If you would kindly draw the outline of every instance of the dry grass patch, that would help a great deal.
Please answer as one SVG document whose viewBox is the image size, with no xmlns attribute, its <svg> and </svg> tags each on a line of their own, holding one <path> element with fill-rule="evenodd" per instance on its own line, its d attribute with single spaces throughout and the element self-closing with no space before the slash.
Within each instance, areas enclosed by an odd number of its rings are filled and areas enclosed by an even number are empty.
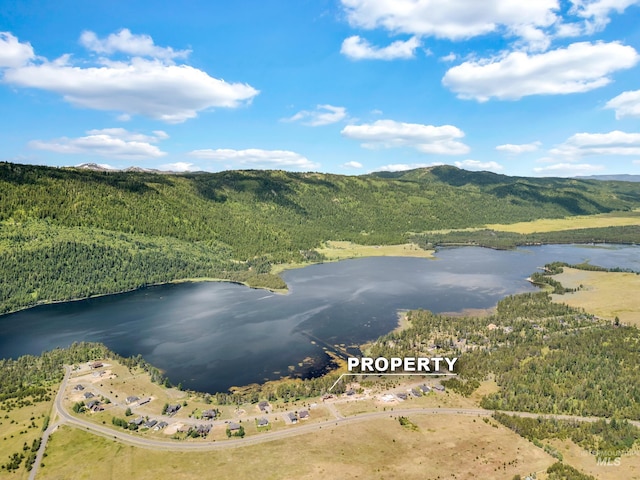
<svg viewBox="0 0 640 480">
<path fill-rule="evenodd" d="M 597 461 L 595 456 L 581 448 L 569 440 L 562 441 L 556 439 L 543 442 L 550 444 L 557 449 L 563 456 L 564 462 L 569 464 L 581 471 L 602 480 L 616 480 L 625 479 L 629 480 L 640 479 L 640 453 L 637 449 L 630 451 L 623 455 L 617 460 L 612 460 L 610 465 L 598 465 Z"/>
<path fill-rule="evenodd" d="M 326 241 L 321 248 L 315 249 L 320 253 L 324 255 L 328 261 L 336 261 L 357 258 L 386 256 L 405 257 L 433 258 L 434 254 L 434 250 L 425 250 L 413 243 L 394 245 L 361 245 L 346 241 Z M 287 263 L 287 264 L 272 265 L 271 273 L 276 275 L 286 270 L 305 267 L 309 265 L 308 263 Z"/>
<path fill-rule="evenodd" d="M 139 480 L 162 478 L 189 479 L 213 478 L 296 479 L 356 478 L 377 479 L 399 478 L 408 479 L 503 479 L 544 470 L 556 460 L 504 427 L 494 427 L 476 418 L 440 415 L 413 415 L 408 418 L 418 427 L 417 431 L 407 430 L 391 413 L 390 418 L 372 420 L 345 426 L 324 428 L 315 433 L 253 446 L 199 453 L 165 452 L 130 447 L 75 429 L 64 427 L 53 436 L 49 445 L 46 466 L 40 473 L 40 479 L 92 479 L 135 478 Z"/>
<path fill-rule="evenodd" d="M 612 320 L 617 316 L 624 323 L 640 326 L 640 296 L 633 293 L 640 291 L 640 276 L 632 273 L 606 272 L 598 272 L 586 271 L 568 268 L 564 268 L 564 272 L 553 277 L 566 287 L 571 288 L 584 287 L 577 292 L 560 295 L 552 295 L 553 301 L 584 309 L 589 312 L 604 318 Z"/>
<path fill-rule="evenodd" d="M 328 260 L 340 260 L 350 258 L 364 257 L 387 256 L 410 257 L 429 258 L 433 257 L 433 251 L 420 248 L 417 244 L 410 243 L 397 245 L 378 245 L 374 246 L 366 245 L 359 245 L 351 242 L 343 241 L 328 241 L 317 251 L 326 256 Z"/>
<path fill-rule="evenodd" d="M 6 402 L 1 402 L 0 407 L 0 465 L 4 465 L 9 461 L 9 457 L 15 453 L 24 453 L 26 459 L 31 451 L 23 451 L 24 442 L 31 448 L 33 441 L 42 435 L 42 428 L 45 416 L 51 413 L 52 402 L 42 402 L 18 408 L 14 408 L 8 411 Z M 20 469 L 10 472 L 5 469 L 0 469 L 0 479 L 10 478 L 16 480 L 28 478 L 28 473 L 25 468 L 23 459 Z M 55 397 L 56 384 L 52 389 L 51 397 Z"/>
<path fill-rule="evenodd" d="M 615 212 L 602 214 L 579 216 L 574 216 L 557 219 L 541 219 L 528 222 L 522 222 L 511 224 L 487 224 L 485 228 L 501 231 L 525 234 L 540 232 L 547 232 L 578 229 L 618 226 L 640 225 L 640 210 L 636 210 L 629 212 Z"/>
</svg>

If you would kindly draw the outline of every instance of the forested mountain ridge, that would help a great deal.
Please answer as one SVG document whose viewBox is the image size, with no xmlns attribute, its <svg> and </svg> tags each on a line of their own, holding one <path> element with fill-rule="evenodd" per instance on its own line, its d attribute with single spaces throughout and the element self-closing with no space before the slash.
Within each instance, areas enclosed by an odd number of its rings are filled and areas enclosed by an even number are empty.
<svg viewBox="0 0 640 480">
<path fill-rule="evenodd" d="M 245 281 L 254 285 L 282 287 L 281 281 L 269 275 L 270 264 L 319 258 L 313 250 L 326 240 L 347 240 L 362 244 L 388 244 L 405 242 L 412 233 L 438 229 L 476 227 L 489 223 L 503 223 L 632 209 L 640 206 L 640 192 L 630 183 L 513 177 L 484 172 L 470 172 L 447 166 L 391 174 L 381 173 L 360 176 L 251 170 L 167 175 L 145 172 L 109 172 L 0 163 L 0 313 L 44 301 L 69 299 L 136 288 L 143 285 L 184 278 L 213 277 Z"/>
</svg>

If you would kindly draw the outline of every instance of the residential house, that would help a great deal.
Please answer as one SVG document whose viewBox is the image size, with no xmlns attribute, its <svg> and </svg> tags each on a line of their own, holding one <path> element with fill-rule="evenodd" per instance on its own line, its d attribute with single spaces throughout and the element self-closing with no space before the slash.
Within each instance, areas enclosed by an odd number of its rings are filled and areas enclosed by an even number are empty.
<svg viewBox="0 0 640 480">
<path fill-rule="evenodd" d="M 290 412 L 285 415 L 285 416 L 289 421 L 289 422 L 293 424 L 297 423 L 298 419 L 298 418 L 295 413 L 291 412 Z"/>
<path fill-rule="evenodd" d="M 180 404 L 177 404 L 173 405 L 168 405 L 165 411 L 165 414 L 171 416 L 178 412 L 178 411 L 181 407 L 181 405 Z"/>
<path fill-rule="evenodd" d="M 169 423 L 162 421 L 158 423 L 157 423 L 153 429 L 156 431 L 158 431 L 167 427 Z"/>
<path fill-rule="evenodd" d="M 209 419 L 207 420 L 215 419 L 217 415 L 217 414 L 216 410 L 204 410 L 203 412 L 202 410 L 201 417 L 204 419 Z"/>
</svg>

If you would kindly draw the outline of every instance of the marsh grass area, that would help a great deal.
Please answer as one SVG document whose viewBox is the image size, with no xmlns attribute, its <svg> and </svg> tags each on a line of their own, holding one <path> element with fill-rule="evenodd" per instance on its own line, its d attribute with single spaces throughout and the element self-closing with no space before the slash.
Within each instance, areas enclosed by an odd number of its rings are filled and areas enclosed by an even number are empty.
<svg viewBox="0 0 640 480">
<path fill-rule="evenodd" d="M 621 323 L 640 326 L 640 296 L 632 292 L 640 292 L 640 275 L 632 273 L 587 271 L 564 267 L 564 272 L 553 277 L 567 288 L 578 288 L 578 291 L 561 295 L 551 295 L 554 301 L 567 304 L 573 307 L 582 308 L 589 312 L 612 321 L 617 316 Z"/>
<path fill-rule="evenodd" d="M 511 478 L 517 474 L 542 471 L 555 462 L 552 457 L 502 426 L 471 417 L 411 415 L 409 420 L 418 427 L 416 431 L 405 429 L 391 413 L 389 417 L 346 426 L 333 427 L 287 440 L 280 440 L 254 446 L 205 453 L 163 452 L 127 446 L 75 429 L 63 427 L 52 437 L 45 466 L 39 473 L 40 479 L 90 479 L 135 478 L 139 480 L 162 478 L 196 479 L 209 478 L 311 479 L 316 478 L 389 478 L 422 479 L 451 478 L 454 471 L 457 478 Z M 99 461 L 101 468 L 94 468 Z"/>
<path fill-rule="evenodd" d="M 540 219 L 528 222 L 521 222 L 510 224 L 487 224 L 486 228 L 498 231 L 510 232 L 524 234 L 538 233 L 589 228 L 598 228 L 620 226 L 640 225 L 640 209 L 627 212 L 616 212 L 592 215 L 584 215 L 553 219 Z"/>
</svg>

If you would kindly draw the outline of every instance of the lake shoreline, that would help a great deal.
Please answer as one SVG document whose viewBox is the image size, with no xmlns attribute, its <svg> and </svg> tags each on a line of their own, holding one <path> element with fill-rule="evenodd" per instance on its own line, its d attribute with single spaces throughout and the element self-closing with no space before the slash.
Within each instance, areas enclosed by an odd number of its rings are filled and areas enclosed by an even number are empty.
<svg viewBox="0 0 640 480">
<path fill-rule="evenodd" d="M 84 297 L 80 297 L 62 300 L 44 300 L 32 305 L 26 306 L 0 314 L 0 318 L 15 313 L 42 306 L 59 304 L 72 302 L 76 302 L 108 296 L 114 296 L 139 291 L 152 287 L 186 283 L 202 283 L 206 282 L 217 283 L 227 283 L 245 286 L 252 289 L 269 291 L 276 294 L 285 295 L 289 293 L 288 287 L 283 289 L 272 288 L 260 286 L 255 286 L 248 283 L 235 280 L 221 278 L 201 277 L 196 277 L 192 278 L 184 278 L 160 282 L 152 283 L 115 292 L 109 292 L 96 294 Z M 388 254 L 376 255 L 361 255 L 345 256 L 342 258 L 328 259 L 303 263 L 279 264 L 272 267 L 271 274 L 278 275 L 286 271 L 327 263 L 332 263 L 356 258 L 391 257 L 393 256 L 403 258 L 415 257 L 420 258 L 434 258 L 435 250 L 422 250 L 427 253 L 420 255 L 392 255 Z M 406 246 L 410 244 L 369 246 L 365 246 L 353 244 L 356 249 L 360 247 L 368 249 L 373 248 L 381 248 L 383 252 L 390 248 L 396 248 Z"/>
<path fill-rule="evenodd" d="M 533 289 L 523 285 L 526 275 L 547 261 L 564 260 L 576 263 L 587 261 L 612 268 L 617 265 L 639 267 L 635 247 L 618 247 L 612 243 L 594 250 L 577 244 L 575 248 L 562 246 L 524 249 L 502 255 L 489 249 L 473 247 L 469 249 L 449 248 L 441 250 L 441 262 L 426 262 L 399 258 L 361 259 L 357 262 L 338 262 L 319 268 L 286 276 L 292 295 L 262 295 L 248 290 L 219 286 L 183 287 L 174 291 L 172 287 L 138 294 L 130 299 L 104 300 L 95 303 L 44 310 L 4 323 L 2 338 L 9 358 L 30 354 L 35 355 L 72 341 L 99 341 L 125 356 L 141 354 L 168 374 L 172 381 L 186 380 L 190 390 L 208 392 L 226 392 L 228 385 L 247 385 L 256 381 L 253 374 L 239 372 L 236 377 L 235 366 L 225 363 L 226 355 L 221 351 L 234 343 L 247 315 L 257 313 L 254 321 L 263 324 L 264 328 L 244 330 L 244 341 L 257 340 L 255 347 L 239 360 L 264 365 L 255 376 L 259 383 L 265 383 L 272 372 L 283 371 L 270 353 L 268 358 L 257 359 L 260 352 L 289 345 L 303 352 L 299 358 L 314 358 L 304 341 L 294 340 L 301 332 L 315 336 L 331 346 L 353 346 L 353 351 L 341 352 L 348 356 L 359 355 L 355 349 L 411 324 L 402 316 L 406 310 L 427 309 L 440 314 L 456 316 L 476 315 L 481 312 L 465 309 L 476 306 L 490 315 L 492 306 L 505 296 Z M 241 283 L 220 279 L 205 278 L 176 280 L 119 293 L 131 293 L 147 287 L 184 283 Z M 336 369 L 322 372 L 301 370 L 293 377 L 316 378 L 336 373 Z M 187 334 L 177 338 L 172 333 L 176 319 L 198 334 Z M 220 361 L 220 377 L 208 382 L 204 370 Z M 224 323 L 211 323 L 205 312 L 215 311 L 224 304 L 224 316 L 216 315 Z M 285 365 L 297 365 L 297 350 L 287 353 L 285 348 L 282 352 L 283 358 L 289 356 Z M 245 314 L 237 317 L 237 308 L 233 307 L 239 301 L 251 303 L 241 309 Z M 186 371 L 180 361 L 203 367 Z M 216 353 L 207 351 L 207 345 L 217 345 Z M 199 353 L 192 356 L 190 352 L 197 344 Z M 165 361 L 170 351 L 172 359 L 169 366 Z M 50 303 L 75 303 L 83 299 Z M 219 342 L 220 334 L 227 336 L 223 342 Z M 222 330 L 210 327 L 214 325 L 224 326 Z M 102 294 L 90 299 L 117 294 Z M 137 305 L 148 305 L 142 311 Z M 154 352 L 155 345 L 163 348 Z"/>
</svg>

